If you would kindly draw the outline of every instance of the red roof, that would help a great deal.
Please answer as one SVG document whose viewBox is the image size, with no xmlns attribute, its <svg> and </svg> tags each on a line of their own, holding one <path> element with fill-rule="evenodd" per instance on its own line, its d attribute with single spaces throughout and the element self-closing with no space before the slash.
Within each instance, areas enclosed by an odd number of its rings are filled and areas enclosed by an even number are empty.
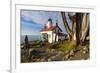
<svg viewBox="0 0 100 73">
<path fill-rule="evenodd" d="M 46 27 L 41 30 L 41 32 L 44 31 L 51 31 L 55 29 L 57 27 L 62 31 L 59 27 L 60 26 L 51 26 L 48 28 Z M 68 35 L 61 32 L 58 33 L 55 33 L 59 36 L 66 36 Z"/>
<path fill-rule="evenodd" d="M 58 27 L 60 31 L 62 31 L 60 27 L 58 26 L 50 26 L 49 28 L 47 27 L 44 28 L 40 31 L 51 31 Z"/>
<path fill-rule="evenodd" d="M 50 26 L 48 29 L 47 27 L 42 29 L 41 31 L 50 31 L 55 29 L 57 27 L 55 26 Z"/>
</svg>

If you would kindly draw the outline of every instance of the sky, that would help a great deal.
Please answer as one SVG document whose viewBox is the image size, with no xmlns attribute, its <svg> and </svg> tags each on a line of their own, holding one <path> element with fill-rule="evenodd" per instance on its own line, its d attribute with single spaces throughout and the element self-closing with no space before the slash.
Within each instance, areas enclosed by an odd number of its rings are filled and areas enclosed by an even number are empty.
<svg viewBox="0 0 100 73">
<path fill-rule="evenodd" d="M 65 28 L 63 24 L 63 23 L 60 12 L 52 11 L 42 11 L 28 10 L 21 10 L 21 12 L 20 16 L 21 20 L 20 19 L 21 23 L 21 35 L 40 35 L 40 30 L 45 26 L 43 25 L 47 24 L 49 18 L 51 18 L 53 22 L 53 25 L 57 24 L 56 23 L 56 19 L 58 22 L 58 24 L 61 29 L 62 29 L 63 33 L 66 33 Z M 68 18 L 68 14 L 66 11 L 66 17 L 68 22 L 71 28 L 72 23 L 70 19 Z"/>
</svg>

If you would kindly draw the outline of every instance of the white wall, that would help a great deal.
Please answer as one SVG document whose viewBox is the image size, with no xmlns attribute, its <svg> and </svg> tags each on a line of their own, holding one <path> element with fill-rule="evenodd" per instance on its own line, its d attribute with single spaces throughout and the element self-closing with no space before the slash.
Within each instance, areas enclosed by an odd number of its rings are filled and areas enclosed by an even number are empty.
<svg viewBox="0 0 100 73">
<path fill-rule="evenodd" d="M 54 70 L 50 71 L 46 70 L 42 72 L 38 72 L 41 73 L 100 73 L 100 45 L 99 47 L 100 43 L 100 2 L 99 2 L 100 0 L 33 0 L 35 2 L 39 2 L 37 1 L 41 2 L 44 1 L 46 3 L 50 2 L 52 3 L 50 4 L 55 4 L 56 6 L 57 3 L 63 2 L 67 4 L 78 4 L 82 5 L 80 4 L 91 5 L 95 5 L 97 7 L 96 10 L 97 11 L 96 14 L 96 19 L 93 20 L 96 20 L 96 25 L 95 23 L 96 29 L 96 33 L 95 31 L 96 35 L 96 59 L 97 63 L 96 61 L 97 65 L 95 67 L 77 68 L 70 68 L 62 70 L 58 69 L 60 70 Z M 7 0 L 0 0 L 0 73 L 8 73 L 10 65 L 9 62 L 10 64 L 10 15 L 8 14 L 10 14 L 9 10 L 10 12 L 10 7 L 9 2 L 11 1 Z M 16 0 L 19 1 L 23 1 L 21 0 Z M 31 0 L 27 0 L 29 1 Z M 53 3 L 52 1 L 53 1 L 54 1 Z M 56 3 L 55 1 L 57 1 Z"/>
<path fill-rule="evenodd" d="M 47 33 L 48 34 L 48 42 L 51 43 L 53 42 L 52 38 L 52 31 L 44 31 L 39 33 Z M 49 37 L 50 34 L 51 36 Z"/>
</svg>

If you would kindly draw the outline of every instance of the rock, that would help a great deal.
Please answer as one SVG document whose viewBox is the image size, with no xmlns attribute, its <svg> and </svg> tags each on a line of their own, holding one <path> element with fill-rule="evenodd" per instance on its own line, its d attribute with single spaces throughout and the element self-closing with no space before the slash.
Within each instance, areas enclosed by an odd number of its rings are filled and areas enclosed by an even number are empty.
<svg viewBox="0 0 100 73">
<path fill-rule="evenodd" d="M 86 54 L 86 51 L 81 52 L 84 54 Z"/>
<path fill-rule="evenodd" d="M 30 56 L 31 53 L 34 49 L 35 48 L 30 48 L 28 51 Z"/>
<path fill-rule="evenodd" d="M 64 53 L 68 54 L 70 52 L 68 50 Z"/>
<path fill-rule="evenodd" d="M 70 56 L 74 56 L 74 51 L 72 49 L 69 54 Z"/>
<path fill-rule="evenodd" d="M 84 47 L 83 50 L 87 50 L 87 47 Z"/>
<path fill-rule="evenodd" d="M 53 61 L 59 61 L 63 60 L 64 54 L 62 51 L 60 51 L 55 55 L 50 57 L 50 60 Z"/>
<path fill-rule="evenodd" d="M 42 59 L 37 59 L 36 62 L 40 62 L 41 60 Z"/>
<path fill-rule="evenodd" d="M 83 53 L 85 54 L 85 53 L 89 52 L 89 49 L 85 46 L 83 49 Z"/>
<path fill-rule="evenodd" d="M 61 55 L 65 53 L 61 51 L 60 52 L 59 50 L 57 55 Z"/>
<path fill-rule="evenodd" d="M 54 53 L 55 51 L 55 49 L 51 49 L 51 52 Z"/>
<path fill-rule="evenodd" d="M 87 38 L 86 36 L 86 40 L 90 40 L 90 39 L 89 35 Z"/>
<path fill-rule="evenodd" d="M 42 62 L 45 61 L 45 58 L 42 58 L 41 60 Z"/>
<path fill-rule="evenodd" d="M 49 53 L 50 53 L 50 49 L 45 50 Z"/>
<path fill-rule="evenodd" d="M 52 60 L 50 58 L 46 61 L 50 62 Z"/>
<path fill-rule="evenodd" d="M 69 56 L 69 54 L 66 54 L 65 56 L 65 60 L 68 60 Z"/>
<path fill-rule="evenodd" d="M 52 60 L 56 58 L 56 56 L 52 56 L 51 58 Z"/>
</svg>

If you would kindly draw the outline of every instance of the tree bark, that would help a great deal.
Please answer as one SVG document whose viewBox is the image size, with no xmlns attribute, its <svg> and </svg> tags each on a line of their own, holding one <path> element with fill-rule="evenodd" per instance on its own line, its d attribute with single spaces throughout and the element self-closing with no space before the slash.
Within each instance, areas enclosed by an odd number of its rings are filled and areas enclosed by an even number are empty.
<svg viewBox="0 0 100 73">
<path fill-rule="evenodd" d="M 66 17 L 65 12 L 61 12 L 61 14 L 64 25 L 65 28 L 67 33 L 68 33 L 70 40 L 75 41 L 78 46 L 81 42 L 82 41 L 83 43 L 85 39 L 89 31 L 88 32 L 89 28 L 89 14 L 87 13 L 77 13 L 73 16 L 72 17 L 72 23 L 73 21 L 72 26 L 72 31 L 70 28 L 67 21 Z"/>
<path fill-rule="evenodd" d="M 81 34 L 81 38 L 80 38 L 83 43 L 85 39 L 89 28 L 89 14 L 85 13 L 84 13 L 82 21 Z"/>
<path fill-rule="evenodd" d="M 68 34 L 70 41 L 72 37 L 71 34 L 72 36 L 71 31 L 71 30 L 68 24 L 66 17 L 65 12 L 61 12 L 61 14 L 63 22 L 65 29 Z"/>
</svg>

